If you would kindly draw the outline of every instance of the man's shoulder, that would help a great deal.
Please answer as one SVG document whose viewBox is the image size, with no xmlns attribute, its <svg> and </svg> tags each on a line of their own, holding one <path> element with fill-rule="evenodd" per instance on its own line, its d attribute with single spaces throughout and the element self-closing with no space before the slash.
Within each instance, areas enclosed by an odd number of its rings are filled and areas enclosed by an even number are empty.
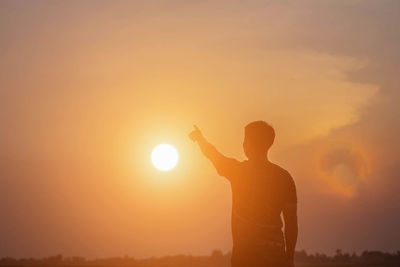
<svg viewBox="0 0 400 267">
<path fill-rule="evenodd" d="M 285 169 L 277 164 L 270 162 L 270 164 L 271 168 L 272 168 L 277 172 L 279 172 L 283 174 L 289 174 L 289 172 Z"/>
<path fill-rule="evenodd" d="M 271 163 L 271 167 L 273 168 L 275 174 L 281 178 L 287 180 L 293 180 L 292 176 L 291 175 L 287 170 L 280 166 L 274 163 Z"/>
</svg>

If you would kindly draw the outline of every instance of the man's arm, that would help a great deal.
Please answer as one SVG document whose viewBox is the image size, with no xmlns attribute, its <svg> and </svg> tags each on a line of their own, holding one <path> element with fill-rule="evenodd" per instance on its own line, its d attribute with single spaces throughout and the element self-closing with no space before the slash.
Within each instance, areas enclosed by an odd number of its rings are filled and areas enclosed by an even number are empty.
<svg viewBox="0 0 400 267">
<path fill-rule="evenodd" d="M 285 227 L 284 231 L 286 246 L 286 252 L 290 265 L 288 266 L 294 266 L 294 255 L 298 232 L 297 213 L 297 204 L 295 203 L 289 203 L 284 207 L 283 211 L 283 215 L 285 223 Z"/>
<path fill-rule="evenodd" d="M 221 153 L 210 143 L 206 140 L 197 126 L 194 126 L 195 129 L 188 135 L 193 141 L 197 142 L 202 152 L 213 164 L 219 174 L 223 176 L 229 176 L 229 172 L 236 163 L 239 163 L 235 159 L 229 158 L 225 156 Z"/>
</svg>

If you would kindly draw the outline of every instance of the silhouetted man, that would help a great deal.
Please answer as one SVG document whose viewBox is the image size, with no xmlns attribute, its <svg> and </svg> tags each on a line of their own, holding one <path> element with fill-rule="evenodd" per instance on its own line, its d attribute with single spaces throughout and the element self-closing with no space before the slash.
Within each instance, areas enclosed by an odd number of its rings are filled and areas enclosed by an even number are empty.
<svg viewBox="0 0 400 267">
<path fill-rule="evenodd" d="M 264 121 L 256 121 L 246 125 L 243 147 L 248 160 L 241 162 L 223 155 L 211 144 L 204 138 L 200 130 L 196 127 L 189 135 L 191 139 L 199 144 L 202 152 L 214 165 L 219 175 L 226 177 L 231 182 L 232 194 L 232 227 L 233 245 L 231 262 L 233 267 L 240 267 L 271 266 L 275 267 L 286 266 L 294 266 L 293 261 L 298 229 L 297 222 L 297 200 L 295 184 L 290 174 L 279 166 L 268 161 L 268 151 L 274 141 L 275 135 L 274 129 Z M 281 218 L 281 212 L 285 221 L 284 234 L 282 230 L 283 224 Z"/>
</svg>

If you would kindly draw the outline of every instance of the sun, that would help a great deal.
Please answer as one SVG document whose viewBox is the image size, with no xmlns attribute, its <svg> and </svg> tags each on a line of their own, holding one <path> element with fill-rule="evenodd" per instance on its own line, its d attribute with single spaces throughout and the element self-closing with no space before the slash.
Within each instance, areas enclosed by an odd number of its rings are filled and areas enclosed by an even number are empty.
<svg viewBox="0 0 400 267">
<path fill-rule="evenodd" d="M 168 171 L 174 168 L 178 162 L 178 155 L 177 151 L 172 145 L 168 144 L 160 144 L 154 148 L 151 155 L 151 159 L 153 164 L 158 170 L 163 171 Z"/>
</svg>

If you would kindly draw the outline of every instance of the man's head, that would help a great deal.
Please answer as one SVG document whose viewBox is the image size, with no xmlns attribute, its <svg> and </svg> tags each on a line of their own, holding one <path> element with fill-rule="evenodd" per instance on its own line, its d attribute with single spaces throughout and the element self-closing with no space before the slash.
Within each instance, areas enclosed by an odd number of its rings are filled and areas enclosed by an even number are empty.
<svg viewBox="0 0 400 267">
<path fill-rule="evenodd" d="M 250 160 L 257 159 L 266 159 L 268 152 L 269 148 L 270 148 L 274 141 L 275 136 L 275 132 L 273 128 L 267 123 L 263 121 L 255 121 L 248 124 L 245 128 L 245 136 L 243 145 L 244 151 L 246 155 Z"/>
</svg>

